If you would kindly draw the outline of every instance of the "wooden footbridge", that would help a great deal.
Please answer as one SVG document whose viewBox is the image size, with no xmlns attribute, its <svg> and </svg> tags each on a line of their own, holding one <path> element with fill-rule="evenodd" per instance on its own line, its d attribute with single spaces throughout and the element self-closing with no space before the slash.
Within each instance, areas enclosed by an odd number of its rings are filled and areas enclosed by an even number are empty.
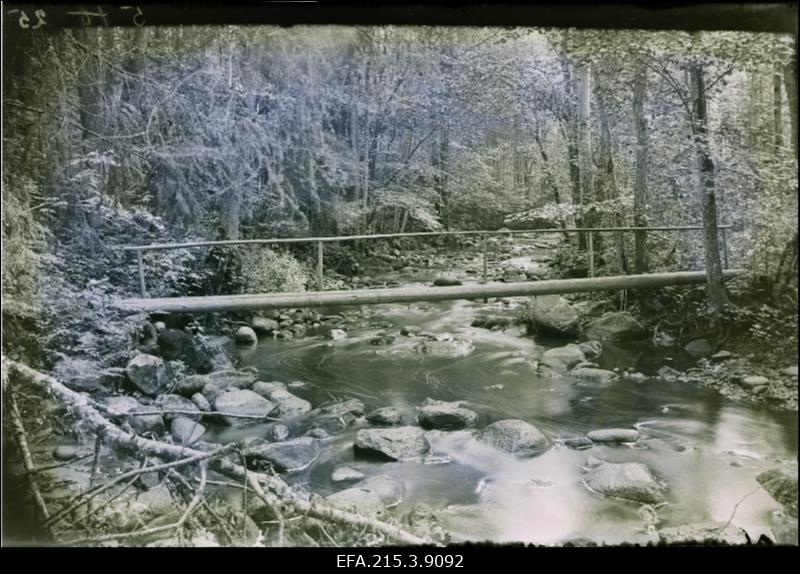
<svg viewBox="0 0 800 574">
<path fill-rule="evenodd" d="M 491 297 L 529 296 L 597 291 L 645 289 L 706 283 L 707 279 L 706 271 L 689 271 L 643 274 L 631 274 L 595 277 L 594 253 L 594 236 L 598 233 L 613 233 L 621 244 L 623 233 L 636 232 L 682 232 L 702 230 L 701 226 L 667 226 L 663 227 L 611 227 L 482 231 L 452 231 L 384 234 L 326 237 L 237 240 L 125 246 L 121 250 L 137 253 L 140 298 L 118 300 L 116 304 L 121 309 L 134 312 L 197 313 L 253 310 L 275 308 L 318 307 L 464 299 L 485 299 Z M 144 253 L 149 251 L 221 246 L 276 244 L 283 243 L 315 243 L 317 247 L 316 291 L 305 292 L 158 298 L 147 298 L 145 276 Z M 330 291 L 323 290 L 324 265 L 324 243 L 409 237 L 431 237 L 436 236 L 477 236 L 481 238 L 483 259 L 481 283 L 441 287 L 424 286 Z M 488 236 L 586 233 L 589 270 L 589 278 L 516 282 L 508 283 L 488 281 Z M 719 226 L 724 262 L 723 278 L 729 279 L 745 273 L 743 269 L 728 269 L 728 255 L 726 231 L 731 225 Z"/>
</svg>

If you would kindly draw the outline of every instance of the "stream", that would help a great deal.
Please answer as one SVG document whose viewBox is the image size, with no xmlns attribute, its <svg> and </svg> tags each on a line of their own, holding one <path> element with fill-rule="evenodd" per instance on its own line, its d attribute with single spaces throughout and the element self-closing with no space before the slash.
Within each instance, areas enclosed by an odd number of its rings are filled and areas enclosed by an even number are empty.
<svg viewBox="0 0 800 574">
<path fill-rule="evenodd" d="M 334 466 L 346 464 L 368 475 L 391 474 L 403 480 L 407 491 L 402 502 L 387 512 L 400 517 L 421 502 L 435 510 L 440 524 L 457 540 L 521 541 L 542 544 L 559 544 L 569 540 L 584 539 L 611 544 L 651 541 L 647 528 L 730 519 L 736 503 L 749 494 L 736 510 L 733 523 L 745 529 L 753 541 L 769 528 L 771 512 L 781 508 L 755 481 L 756 475 L 779 460 L 797 456 L 797 414 L 730 402 L 711 390 L 652 378 L 640 383 L 625 378 L 600 386 L 563 378 L 537 377 L 528 358 L 539 348 L 564 344 L 524 335 L 514 329 L 493 331 L 469 326 L 476 315 L 491 308 L 493 313 L 502 312 L 502 304 L 457 301 L 432 304 L 385 305 L 344 311 L 358 327 L 344 340 L 331 341 L 319 336 L 286 341 L 263 338 L 255 347 L 237 350 L 240 365 L 257 367 L 261 380 L 286 382 L 293 393 L 317 405 L 356 397 L 365 403 L 367 411 L 389 405 L 412 411 L 427 398 L 464 402 L 479 415 L 478 428 L 502 419 L 517 418 L 535 424 L 556 442 L 553 448 L 536 458 L 519 458 L 474 441 L 471 431 L 428 431 L 433 454 L 444 457 L 439 465 L 419 462 L 378 462 L 356 458 L 353 448 L 355 432 L 370 425 L 363 418 L 326 441 L 321 455 L 311 467 L 287 479 L 323 496 L 345 488 L 330 481 Z M 613 462 L 643 462 L 668 486 L 667 503 L 653 512 L 643 511 L 640 504 L 605 498 L 589 491 L 582 483 L 582 467 L 590 456 Z M 468 356 L 454 358 L 409 352 L 415 338 L 399 336 L 401 326 L 413 325 L 434 333 L 450 333 L 470 339 L 475 348 Z M 637 428 L 643 438 L 635 445 L 596 445 L 586 450 L 573 450 L 559 443 L 559 439 L 580 436 L 591 430 L 610 427 Z M 645 357 L 631 349 L 607 349 L 599 362 L 607 368 L 636 366 L 652 373 L 654 365 L 641 365 Z M 213 430 L 211 439 L 223 442 L 264 434 L 263 425 Z M 381 331 L 398 335 L 391 346 L 374 346 L 368 341 Z"/>
</svg>

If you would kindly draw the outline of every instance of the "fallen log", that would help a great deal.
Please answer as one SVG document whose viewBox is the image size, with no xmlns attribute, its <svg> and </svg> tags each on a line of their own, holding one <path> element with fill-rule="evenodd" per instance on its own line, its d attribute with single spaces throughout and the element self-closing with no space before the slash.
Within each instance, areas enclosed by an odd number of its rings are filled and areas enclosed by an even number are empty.
<svg viewBox="0 0 800 574">
<path fill-rule="evenodd" d="M 3 369 L 11 377 L 16 376 L 58 400 L 68 408 L 72 414 L 98 435 L 106 445 L 118 451 L 157 457 L 169 460 L 184 460 L 188 457 L 196 457 L 200 460 L 209 458 L 209 453 L 142 437 L 125 431 L 101 415 L 88 397 L 73 391 L 52 377 L 2 356 Z M 362 529 L 367 528 L 384 535 L 387 539 L 401 544 L 416 545 L 434 545 L 434 541 L 414 534 L 393 524 L 336 508 L 320 500 L 307 501 L 301 498 L 279 477 L 251 471 L 229 459 L 219 457 L 210 459 L 209 467 L 222 474 L 240 481 L 245 480 L 266 504 L 273 505 L 279 502 L 290 506 L 296 513 L 327 521 Z M 263 490 L 263 486 L 276 495 L 278 499 Z"/>
<path fill-rule="evenodd" d="M 705 271 L 680 272 L 553 280 L 512 283 L 498 283 L 437 287 L 422 286 L 344 291 L 324 291 L 293 293 L 161 298 L 134 298 L 115 301 L 115 306 L 127 312 L 201 313 L 252 310 L 275 308 L 294 308 L 340 306 L 468 299 L 484 299 L 490 297 L 528 296 L 628 289 L 644 289 L 705 283 L 708 279 Z M 728 280 L 746 272 L 741 269 L 731 269 L 723 271 L 723 277 Z"/>
</svg>

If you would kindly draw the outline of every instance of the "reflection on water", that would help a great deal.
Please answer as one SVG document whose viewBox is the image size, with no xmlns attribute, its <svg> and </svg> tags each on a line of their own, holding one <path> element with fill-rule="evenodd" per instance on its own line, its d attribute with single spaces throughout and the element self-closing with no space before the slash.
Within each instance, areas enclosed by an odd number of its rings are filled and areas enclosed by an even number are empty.
<svg viewBox="0 0 800 574">
<path fill-rule="evenodd" d="M 646 530 L 654 515 L 635 504 L 602 498 L 582 486 L 582 468 L 589 455 L 615 462 L 642 462 L 669 485 L 668 503 L 657 510 L 657 527 L 712 520 L 729 520 L 737 502 L 758 487 L 754 477 L 779 459 L 794 458 L 797 452 L 797 414 L 731 403 L 710 390 L 656 380 L 640 383 L 621 381 L 605 386 L 580 385 L 567 378 L 542 378 L 534 375 L 531 359 L 551 342 L 469 327 L 477 311 L 487 309 L 479 303 L 451 302 L 441 304 L 389 305 L 348 313 L 359 314 L 362 328 L 345 340 L 332 342 L 319 337 L 287 341 L 262 340 L 257 347 L 240 353 L 241 364 L 257 366 L 262 380 L 301 381 L 306 385 L 291 390 L 316 405 L 333 400 L 359 398 L 370 408 L 389 406 L 411 409 L 428 397 L 444 400 L 465 400 L 480 415 L 479 427 L 504 418 L 518 418 L 534 423 L 555 439 L 576 436 L 597 428 L 637 427 L 645 439 L 642 447 L 596 445 L 589 450 L 575 451 L 558 444 L 539 458 L 520 459 L 477 443 L 468 431 L 429 433 L 433 453 L 450 456 L 450 464 L 380 463 L 355 459 L 352 448 L 354 433 L 366 423 L 360 423 L 335 436 L 311 469 L 290 479 L 324 495 L 343 488 L 330 482 L 332 467 L 346 462 L 368 474 L 390 473 L 404 480 L 407 491 L 405 500 L 390 512 L 402 514 L 421 501 L 438 510 L 440 520 L 455 537 L 478 540 L 519 541 L 554 544 L 579 537 L 612 543 L 650 540 Z M 447 332 L 471 338 L 476 350 L 469 356 L 457 359 L 412 353 L 415 340 L 401 336 L 388 347 L 371 346 L 367 340 L 377 332 L 377 324 L 392 324 L 391 331 L 412 324 L 435 333 Z M 739 504 L 733 522 L 757 537 L 769 526 L 769 514 L 780 506 L 760 489 Z M 629 354 L 618 350 L 602 359 L 623 367 L 642 361 L 641 350 Z M 259 426 L 220 435 L 221 441 L 264 432 Z"/>
</svg>

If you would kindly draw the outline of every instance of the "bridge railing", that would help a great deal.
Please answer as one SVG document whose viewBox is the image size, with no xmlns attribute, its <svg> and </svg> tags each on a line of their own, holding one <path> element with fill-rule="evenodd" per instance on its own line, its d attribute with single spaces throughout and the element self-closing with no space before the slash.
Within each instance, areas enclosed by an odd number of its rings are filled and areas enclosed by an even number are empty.
<svg viewBox="0 0 800 574">
<path fill-rule="evenodd" d="M 144 251 L 160 251 L 202 247 L 283 244 L 317 243 L 317 275 L 316 279 L 318 291 L 323 291 L 324 263 L 324 243 L 409 237 L 462 236 L 480 236 L 482 240 L 482 280 L 485 284 L 488 279 L 488 236 L 505 236 L 517 234 L 545 234 L 586 233 L 590 277 L 595 277 L 595 265 L 594 234 L 599 233 L 617 233 L 620 242 L 623 233 L 629 232 L 694 231 L 705 229 L 701 226 L 658 226 L 654 227 L 609 227 L 559 228 L 500 230 L 475 230 L 397 233 L 318 237 L 200 241 L 181 243 L 160 243 L 144 245 L 126 245 L 118 248 L 123 251 L 136 253 L 141 298 L 147 297 L 144 262 Z M 733 225 L 720 225 L 716 228 L 721 234 L 724 269 L 728 268 L 728 250 L 726 232 Z"/>
</svg>

